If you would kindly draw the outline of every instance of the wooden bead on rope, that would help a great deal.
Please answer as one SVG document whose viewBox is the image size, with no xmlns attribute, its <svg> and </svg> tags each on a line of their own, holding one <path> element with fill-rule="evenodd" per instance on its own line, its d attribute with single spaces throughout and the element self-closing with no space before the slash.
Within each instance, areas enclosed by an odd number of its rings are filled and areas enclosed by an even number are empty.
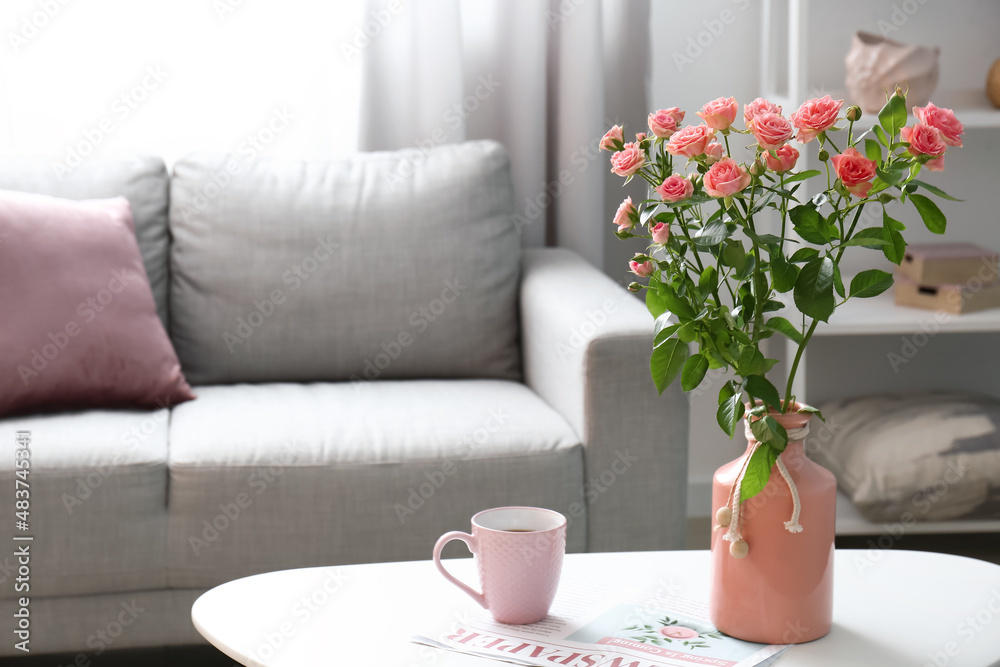
<svg viewBox="0 0 1000 667">
<path fill-rule="evenodd" d="M 734 558 L 741 559 L 747 556 L 749 549 L 747 542 L 741 539 L 731 542 L 730 547 L 730 553 Z"/>
</svg>

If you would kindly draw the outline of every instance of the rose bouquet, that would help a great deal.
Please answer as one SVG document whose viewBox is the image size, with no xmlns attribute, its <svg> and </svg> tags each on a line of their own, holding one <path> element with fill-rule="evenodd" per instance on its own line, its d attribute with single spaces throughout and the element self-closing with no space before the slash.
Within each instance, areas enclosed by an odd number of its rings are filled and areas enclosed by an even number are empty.
<svg viewBox="0 0 1000 667">
<path fill-rule="evenodd" d="M 874 268 L 857 273 L 846 285 L 839 266 L 847 248 L 879 253 L 899 265 L 906 247 L 903 224 L 889 215 L 886 207 L 895 201 L 912 203 L 930 232 L 944 233 L 947 218 L 925 193 L 953 200 L 947 193 L 917 178 L 922 170 L 942 171 L 947 148 L 962 146 L 963 127 L 950 110 L 929 105 L 912 109 L 917 122 L 907 127 L 906 97 L 899 88 L 889 98 L 872 129 L 856 136 L 853 126 L 862 113 L 828 96 L 807 101 L 787 118 L 779 106 L 759 98 L 743 107 L 744 130 L 735 128 L 739 108 L 735 98 L 720 98 L 703 105 L 700 124 L 681 126 L 686 113 L 674 107 L 649 114 L 648 132 L 625 144 L 622 126 L 615 126 L 601 139 L 600 147 L 612 152 L 612 172 L 629 180 L 644 178 L 654 194 L 637 205 L 625 198 L 614 217 L 619 238 L 649 238 L 649 250 L 632 258 L 629 269 L 649 283 L 629 285 L 632 291 L 646 290 L 646 304 L 655 318 L 651 373 L 660 393 L 678 377 L 685 392 L 699 387 L 709 369 L 731 369 L 734 376 L 719 391 L 717 421 L 730 438 L 745 416 L 759 445 L 749 463 L 739 491 L 746 500 L 765 487 L 773 464 L 789 440 L 785 430 L 772 415 L 793 411 L 818 412 L 797 402 L 791 392 L 799 362 L 816 328 L 849 299 L 875 297 L 893 285 L 892 274 Z M 764 357 L 761 343 L 778 334 L 797 344 L 783 397 L 767 377 L 778 360 Z M 790 142 L 793 138 L 803 144 L 818 140 L 821 169 L 794 172 L 800 153 Z M 730 150 L 729 139 L 735 133 L 752 135 L 754 143 L 742 160 Z M 795 196 L 805 181 L 819 181 L 823 191 L 808 199 Z M 798 312 L 791 320 L 776 311 L 785 311 L 788 292 Z M 833 134 L 846 124 L 846 142 Z M 881 222 L 870 226 L 860 225 L 862 220 Z M 868 207 L 878 215 L 861 216 Z"/>
</svg>

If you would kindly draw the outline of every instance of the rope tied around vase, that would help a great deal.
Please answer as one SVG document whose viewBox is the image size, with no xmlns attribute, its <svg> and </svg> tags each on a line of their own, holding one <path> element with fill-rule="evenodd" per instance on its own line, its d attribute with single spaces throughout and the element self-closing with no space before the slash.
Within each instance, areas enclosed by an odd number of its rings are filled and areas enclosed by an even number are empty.
<svg viewBox="0 0 1000 667">
<path fill-rule="evenodd" d="M 745 437 L 753 444 L 730 491 L 728 504 L 718 509 L 716 516 L 717 523 L 715 530 L 724 528 L 728 529 L 722 539 L 730 543 L 730 553 L 736 558 L 743 558 L 748 554 L 749 546 L 742 536 L 740 529 L 742 514 L 741 486 L 749 465 L 749 461 L 760 445 L 753 434 L 749 422 L 745 424 Z M 776 467 L 789 488 L 793 503 L 792 515 L 789 521 L 784 522 L 785 529 L 792 534 L 802 532 L 803 528 L 799 521 L 801 510 L 801 502 L 798 490 L 787 468 L 779 456 L 776 461 Z M 809 425 L 807 424 L 800 428 L 788 429 L 787 434 L 787 442 L 804 440 L 809 432 Z"/>
</svg>

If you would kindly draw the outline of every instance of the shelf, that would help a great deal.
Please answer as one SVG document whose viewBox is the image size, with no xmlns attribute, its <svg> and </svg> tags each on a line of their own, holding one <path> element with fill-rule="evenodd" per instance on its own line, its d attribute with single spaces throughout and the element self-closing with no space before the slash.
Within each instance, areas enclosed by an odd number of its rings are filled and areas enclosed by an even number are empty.
<svg viewBox="0 0 1000 667">
<path fill-rule="evenodd" d="M 964 124 L 966 130 L 980 128 L 1000 128 L 1000 110 L 991 105 L 983 88 L 961 89 L 937 91 L 930 100 L 937 106 L 953 109 L 958 119 Z M 855 130 L 864 131 L 871 128 L 877 119 L 877 115 L 865 112 L 860 120 L 855 123 Z M 829 94 L 836 99 L 844 99 L 844 111 L 852 103 L 848 94 L 842 89 Z M 906 125 L 912 125 L 916 120 L 909 114 Z M 847 122 L 843 121 L 837 126 L 846 128 Z M 912 104 L 908 110 L 912 111 Z"/>
<path fill-rule="evenodd" d="M 856 535 L 892 535 L 885 523 L 872 523 L 862 516 L 847 496 L 838 491 L 836 513 L 836 534 L 845 536 Z M 903 528 L 906 534 L 946 534 L 969 533 L 992 533 L 1000 531 L 1000 520 L 951 520 L 953 521 L 917 522 Z"/>
<path fill-rule="evenodd" d="M 895 305 L 891 289 L 881 295 L 871 298 L 853 298 L 836 310 L 828 323 L 820 323 L 813 336 L 900 334 L 907 334 L 926 331 L 957 333 L 1000 332 L 1000 309 L 987 310 L 969 314 L 955 315 L 949 313 Z M 798 322 L 798 313 L 792 309 L 777 313 L 794 323 Z"/>
</svg>

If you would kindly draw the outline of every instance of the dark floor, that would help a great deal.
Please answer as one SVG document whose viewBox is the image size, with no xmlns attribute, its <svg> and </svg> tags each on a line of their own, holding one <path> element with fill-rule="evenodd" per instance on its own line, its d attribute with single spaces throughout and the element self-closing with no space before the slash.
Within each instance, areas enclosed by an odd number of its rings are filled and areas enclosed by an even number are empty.
<svg viewBox="0 0 1000 667">
<path fill-rule="evenodd" d="M 214 648 L 207 647 L 180 647 L 153 649 L 110 651 L 96 657 L 91 653 L 79 654 L 31 656 L 20 658 L 0 658 L 0 666 L 5 667 L 240 667 L 237 663 Z"/>
</svg>

